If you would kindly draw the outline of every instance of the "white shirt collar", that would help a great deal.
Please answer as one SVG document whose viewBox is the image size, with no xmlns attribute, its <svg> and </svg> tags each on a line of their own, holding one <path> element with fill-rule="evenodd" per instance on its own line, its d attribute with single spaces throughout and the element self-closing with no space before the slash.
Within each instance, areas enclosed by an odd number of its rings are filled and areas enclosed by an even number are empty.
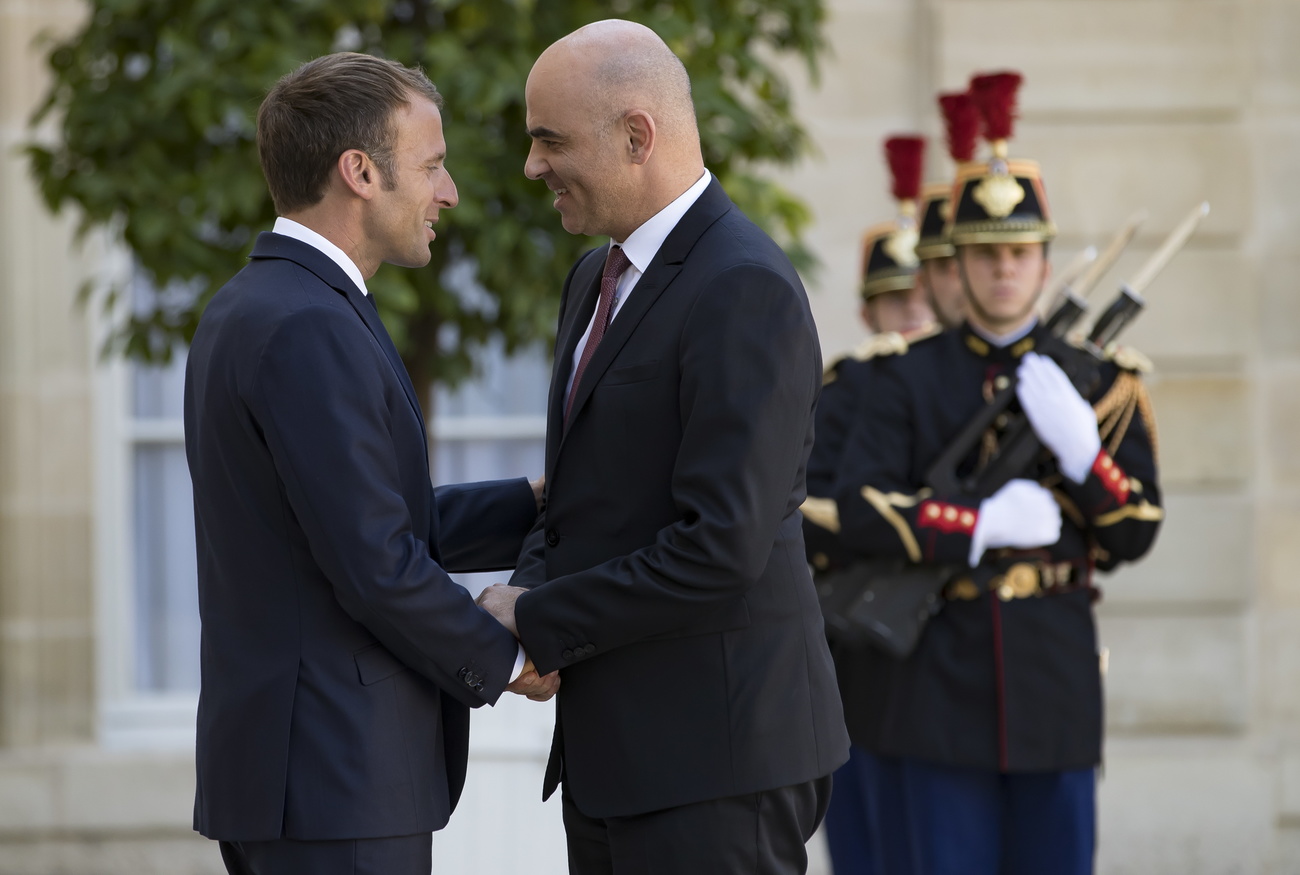
<svg viewBox="0 0 1300 875">
<path fill-rule="evenodd" d="M 274 233 L 293 238 L 317 249 L 334 261 L 354 282 L 364 296 L 369 294 L 359 267 L 336 245 L 315 231 L 293 220 L 283 217 L 278 217 L 272 229 Z"/>
<path fill-rule="evenodd" d="M 710 172 L 706 169 L 700 179 L 672 202 L 630 234 L 621 245 L 630 262 L 640 274 L 644 273 L 667 237 L 690 208 L 702 194 L 712 178 Z"/>
<path fill-rule="evenodd" d="M 972 322 L 970 327 L 975 333 L 994 346 L 1000 348 L 1004 348 L 1028 335 L 1039 322 L 1036 317 L 1029 321 L 1027 325 L 1003 335 L 996 335 L 981 328 Z"/>
</svg>

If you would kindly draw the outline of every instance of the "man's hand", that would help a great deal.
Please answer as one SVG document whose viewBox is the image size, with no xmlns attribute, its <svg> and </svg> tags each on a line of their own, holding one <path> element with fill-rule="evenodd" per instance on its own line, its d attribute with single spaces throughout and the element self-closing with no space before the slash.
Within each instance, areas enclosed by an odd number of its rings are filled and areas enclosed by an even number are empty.
<svg viewBox="0 0 1300 875">
<path fill-rule="evenodd" d="M 506 584 L 494 584 L 483 589 L 476 601 L 478 605 L 489 613 L 510 631 L 518 639 L 518 633 L 515 618 L 515 603 L 519 596 L 528 591 L 524 588 L 510 586 Z"/>
<path fill-rule="evenodd" d="M 1055 456 L 1062 474 L 1076 483 L 1081 483 L 1086 479 L 1101 448 L 1096 415 L 1090 403 L 1083 398 L 1056 362 L 1050 358 L 1032 352 L 1025 355 L 1018 369 L 1017 393 L 1022 407 L 1039 439 Z"/>
<path fill-rule="evenodd" d="M 539 512 L 543 509 L 544 501 L 545 474 L 537 479 L 529 481 L 529 484 L 532 489 L 537 507 Z"/>
<path fill-rule="evenodd" d="M 1014 479 L 1009 481 L 992 496 L 981 502 L 972 540 L 968 563 L 975 568 L 986 549 L 998 547 L 1033 548 L 1054 544 L 1060 539 L 1061 519 L 1060 507 L 1050 491 L 1036 482 L 1023 479 Z"/>
<path fill-rule="evenodd" d="M 558 670 L 544 676 L 539 676 L 536 671 L 531 659 L 527 659 L 523 669 L 518 678 L 505 688 L 510 692 L 525 696 L 531 700 L 540 702 L 549 700 L 559 690 L 560 682 Z"/>
</svg>

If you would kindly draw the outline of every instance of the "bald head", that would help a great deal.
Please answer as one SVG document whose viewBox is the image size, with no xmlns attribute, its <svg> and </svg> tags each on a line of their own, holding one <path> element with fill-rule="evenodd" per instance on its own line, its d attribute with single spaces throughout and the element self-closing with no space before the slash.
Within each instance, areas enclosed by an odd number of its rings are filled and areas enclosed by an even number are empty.
<svg viewBox="0 0 1300 875">
<path fill-rule="evenodd" d="M 571 233 L 608 234 L 619 241 L 702 178 L 704 169 L 689 77 L 681 62 L 653 30 L 629 21 L 607 20 L 587 25 L 551 45 L 535 62 L 526 86 L 527 125 L 534 144 L 524 171 L 530 178 L 543 180 L 557 194 L 556 205 Z"/>
<path fill-rule="evenodd" d="M 689 77 L 681 61 L 654 31 L 638 23 L 616 19 L 610 19 L 589 24 L 554 43 L 538 59 L 533 73 L 565 68 L 572 78 L 574 98 L 583 104 L 594 125 L 616 124 L 629 110 L 643 110 L 654 119 L 658 135 L 657 149 L 672 153 L 673 158 L 699 154 L 699 139 Z"/>
</svg>

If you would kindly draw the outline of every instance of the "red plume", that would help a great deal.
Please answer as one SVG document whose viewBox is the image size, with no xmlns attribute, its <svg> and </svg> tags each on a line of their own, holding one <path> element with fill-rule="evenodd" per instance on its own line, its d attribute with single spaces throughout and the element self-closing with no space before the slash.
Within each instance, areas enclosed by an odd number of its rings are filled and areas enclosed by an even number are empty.
<svg viewBox="0 0 1300 875">
<path fill-rule="evenodd" d="M 980 121 L 980 112 L 969 92 L 940 94 L 938 100 L 945 123 L 949 153 L 953 160 L 958 163 L 964 163 L 973 160 L 979 135 Z"/>
<path fill-rule="evenodd" d="M 1016 96 L 1023 77 L 1018 73 L 1008 71 L 975 76 L 970 82 L 970 90 L 983 118 L 985 138 L 990 141 L 1011 139 L 1016 113 Z"/>
<path fill-rule="evenodd" d="M 885 151 L 892 177 L 892 193 L 897 200 L 914 200 L 919 197 L 921 185 L 925 138 L 920 136 L 894 136 L 885 141 Z"/>
</svg>

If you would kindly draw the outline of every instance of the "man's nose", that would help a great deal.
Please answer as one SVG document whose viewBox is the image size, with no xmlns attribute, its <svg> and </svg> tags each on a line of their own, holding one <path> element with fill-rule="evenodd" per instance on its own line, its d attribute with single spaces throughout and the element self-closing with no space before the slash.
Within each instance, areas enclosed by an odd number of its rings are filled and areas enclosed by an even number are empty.
<svg viewBox="0 0 1300 875">
<path fill-rule="evenodd" d="M 455 183 L 450 173 L 448 171 L 444 177 L 445 180 L 438 193 L 438 201 L 443 208 L 448 209 L 455 207 L 458 203 L 458 191 Z"/>
<path fill-rule="evenodd" d="M 537 154 L 537 145 L 535 141 L 531 146 L 525 162 L 524 171 L 526 177 L 533 180 L 540 179 L 542 175 L 546 172 L 546 163 Z"/>
</svg>

